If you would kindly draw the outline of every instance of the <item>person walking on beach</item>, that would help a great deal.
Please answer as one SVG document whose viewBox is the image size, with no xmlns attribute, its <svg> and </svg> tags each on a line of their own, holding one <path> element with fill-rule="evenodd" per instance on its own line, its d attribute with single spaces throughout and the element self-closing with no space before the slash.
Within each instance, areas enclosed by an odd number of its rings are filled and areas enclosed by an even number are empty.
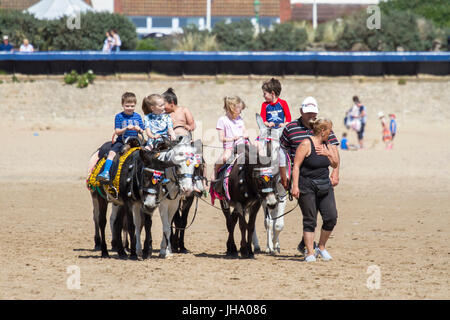
<svg viewBox="0 0 450 320">
<path fill-rule="evenodd" d="M 361 129 L 357 130 L 357 134 L 359 143 L 360 150 L 361 149 L 363 148 L 363 143 L 365 127 L 367 119 L 366 109 L 365 107 L 360 101 L 359 97 L 355 95 L 354 97 L 353 95 L 353 101 L 358 110 L 357 115 L 358 118 L 360 122 L 360 128 Z"/>
<path fill-rule="evenodd" d="M 292 194 L 298 201 L 303 217 L 303 236 L 307 251 L 305 262 L 311 262 L 316 261 L 316 257 L 321 256 L 324 261 L 333 259 L 325 247 L 328 240 L 337 222 L 337 211 L 333 187 L 329 178 L 329 166 L 337 169 L 339 162 L 339 157 L 336 149 L 329 146 L 328 140 L 332 130 L 332 121 L 325 119 L 310 119 L 309 124 L 313 132 L 313 136 L 308 137 L 302 141 L 295 154 L 292 177 Z M 318 247 L 314 248 L 314 243 L 315 230 L 317 223 L 317 216 L 318 210 L 321 214 L 323 222 Z"/>
<path fill-rule="evenodd" d="M 297 119 L 287 124 L 284 129 L 280 141 L 280 145 L 289 155 L 292 164 L 293 163 L 297 149 L 304 139 L 314 135 L 314 133 L 310 124 L 310 120 L 316 119 L 319 112 L 317 101 L 314 97 L 308 97 L 304 99 L 300 108 L 300 112 L 301 116 Z M 339 145 L 339 141 L 333 131 L 330 131 L 328 138 L 328 147 L 335 150 L 332 152 L 336 152 L 338 157 L 338 166 L 332 170 L 330 177 L 331 183 L 333 187 L 337 186 L 339 183 L 339 164 L 340 164 L 338 147 Z M 280 172 L 281 182 L 287 191 L 289 188 L 289 183 L 284 177 L 286 176 L 285 172 L 286 168 L 280 168 Z M 297 248 L 299 252 L 304 253 L 305 247 L 304 240 L 302 239 Z"/>
</svg>

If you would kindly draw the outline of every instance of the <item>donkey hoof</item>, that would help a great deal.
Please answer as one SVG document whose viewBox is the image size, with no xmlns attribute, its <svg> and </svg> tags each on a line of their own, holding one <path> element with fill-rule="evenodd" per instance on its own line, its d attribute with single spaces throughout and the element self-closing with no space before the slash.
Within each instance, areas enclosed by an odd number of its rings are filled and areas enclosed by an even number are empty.
<svg viewBox="0 0 450 320">
<path fill-rule="evenodd" d="M 184 247 L 183 247 L 179 249 L 179 253 L 185 254 L 190 253 L 190 251 Z"/>
<path fill-rule="evenodd" d="M 237 258 L 238 256 L 238 252 L 236 251 L 232 251 L 234 252 L 227 251 L 226 254 L 227 257 L 232 258 Z"/>
<path fill-rule="evenodd" d="M 129 257 L 130 261 L 131 260 L 137 261 L 138 259 L 138 255 L 136 254 L 131 254 Z"/>
<path fill-rule="evenodd" d="M 262 251 L 260 247 L 255 247 L 254 249 L 254 253 L 261 253 Z"/>
<path fill-rule="evenodd" d="M 142 254 L 142 259 L 147 259 L 151 257 L 151 253 L 145 252 Z"/>
<path fill-rule="evenodd" d="M 103 251 L 101 257 L 104 258 L 109 258 L 109 253 L 107 251 Z"/>
</svg>

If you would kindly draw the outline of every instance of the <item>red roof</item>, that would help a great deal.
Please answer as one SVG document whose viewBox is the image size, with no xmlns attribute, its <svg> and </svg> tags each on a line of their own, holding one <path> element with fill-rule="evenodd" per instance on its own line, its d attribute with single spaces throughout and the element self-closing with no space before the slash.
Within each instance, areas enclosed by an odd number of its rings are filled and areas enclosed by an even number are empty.
<svg viewBox="0 0 450 320">
<path fill-rule="evenodd" d="M 116 10 L 126 15 L 133 16 L 206 16 L 206 0 L 115 0 Z M 254 5 L 254 0 L 214 0 L 211 4 L 211 16 L 255 16 Z M 279 16 L 280 10 L 280 0 L 260 0 L 260 16 Z"/>
</svg>

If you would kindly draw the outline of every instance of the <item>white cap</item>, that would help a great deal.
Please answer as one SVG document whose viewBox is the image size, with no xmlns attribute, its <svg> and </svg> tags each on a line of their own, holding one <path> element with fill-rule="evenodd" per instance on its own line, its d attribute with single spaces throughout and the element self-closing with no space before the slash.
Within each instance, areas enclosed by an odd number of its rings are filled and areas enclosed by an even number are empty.
<svg viewBox="0 0 450 320">
<path fill-rule="evenodd" d="M 384 117 L 384 114 L 381 110 L 379 113 L 378 111 L 378 116 L 379 118 Z"/>
<path fill-rule="evenodd" d="M 319 112 L 317 102 L 315 98 L 313 97 L 308 97 L 304 99 L 302 103 L 301 109 L 303 112 L 304 113 L 317 113 Z"/>
<path fill-rule="evenodd" d="M 6 35 L 4 35 L 3 38 L 3 40 L 8 40 L 8 36 Z"/>
</svg>

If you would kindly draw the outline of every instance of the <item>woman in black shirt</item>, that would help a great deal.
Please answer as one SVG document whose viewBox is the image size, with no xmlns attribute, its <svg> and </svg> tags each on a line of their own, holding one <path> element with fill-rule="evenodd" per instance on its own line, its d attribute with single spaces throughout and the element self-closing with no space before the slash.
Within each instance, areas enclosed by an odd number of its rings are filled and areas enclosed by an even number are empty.
<svg viewBox="0 0 450 320">
<path fill-rule="evenodd" d="M 332 124 L 331 120 L 321 118 L 309 121 L 312 129 L 313 129 L 314 135 L 303 140 L 296 151 L 292 175 L 292 195 L 297 198 L 303 215 L 303 235 L 307 251 L 305 261 L 309 262 L 316 261 L 316 257 L 320 255 L 325 260 L 330 260 L 331 256 L 324 247 L 337 221 L 337 213 L 334 192 L 329 177 L 329 166 L 336 168 L 338 164 L 338 156 L 334 148 L 328 148 L 328 137 L 332 129 Z M 323 223 L 318 248 L 313 248 L 315 228 L 317 224 L 317 211 L 321 212 Z"/>
</svg>

